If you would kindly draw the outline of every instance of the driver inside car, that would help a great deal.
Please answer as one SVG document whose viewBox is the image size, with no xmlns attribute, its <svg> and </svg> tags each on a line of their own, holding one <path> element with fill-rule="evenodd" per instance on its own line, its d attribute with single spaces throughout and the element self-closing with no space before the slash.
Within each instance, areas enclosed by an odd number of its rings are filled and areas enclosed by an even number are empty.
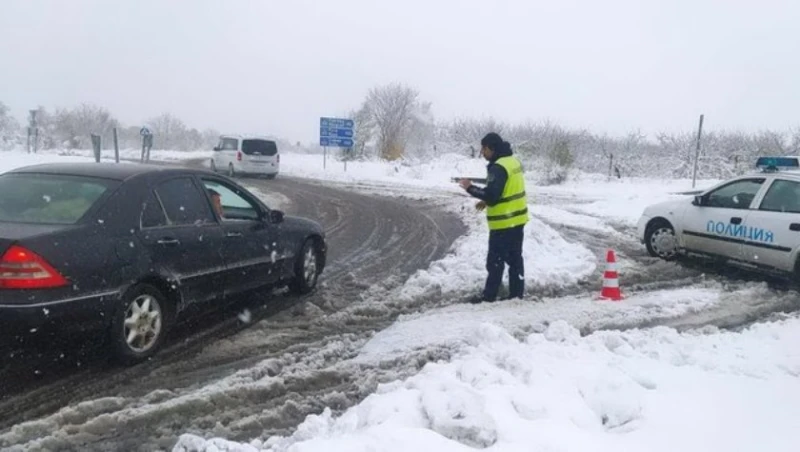
<svg viewBox="0 0 800 452">
<path fill-rule="evenodd" d="M 220 219 L 224 219 L 224 212 L 223 207 L 221 201 L 221 197 L 220 193 L 212 189 L 208 188 L 207 187 L 207 191 L 212 201 L 212 205 L 215 211 Z"/>
</svg>

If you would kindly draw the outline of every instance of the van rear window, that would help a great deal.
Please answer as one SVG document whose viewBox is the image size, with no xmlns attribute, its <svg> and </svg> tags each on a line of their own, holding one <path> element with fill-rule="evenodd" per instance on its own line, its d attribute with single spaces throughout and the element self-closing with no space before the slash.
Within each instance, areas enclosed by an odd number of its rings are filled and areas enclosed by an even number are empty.
<svg viewBox="0 0 800 452">
<path fill-rule="evenodd" d="M 242 152 L 248 155 L 254 155 L 273 156 L 277 154 L 278 150 L 275 142 L 266 140 L 242 140 Z"/>
</svg>

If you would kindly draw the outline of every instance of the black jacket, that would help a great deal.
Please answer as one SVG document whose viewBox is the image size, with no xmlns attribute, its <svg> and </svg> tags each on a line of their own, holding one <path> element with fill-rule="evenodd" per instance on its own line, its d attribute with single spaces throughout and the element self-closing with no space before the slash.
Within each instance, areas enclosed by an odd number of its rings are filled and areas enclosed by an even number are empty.
<svg viewBox="0 0 800 452">
<path fill-rule="evenodd" d="M 501 199 L 508 177 L 508 175 L 504 167 L 495 163 L 500 158 L 514 155 L 510 147 L 504 149 L 499 149 L 492 158 L 487 166 L 487 185 L 483 188 L 472 185 L 467 189 L 467 193 L 474 197 L 486 202 L 487 206 L 494 206 Z"/>
</svg>

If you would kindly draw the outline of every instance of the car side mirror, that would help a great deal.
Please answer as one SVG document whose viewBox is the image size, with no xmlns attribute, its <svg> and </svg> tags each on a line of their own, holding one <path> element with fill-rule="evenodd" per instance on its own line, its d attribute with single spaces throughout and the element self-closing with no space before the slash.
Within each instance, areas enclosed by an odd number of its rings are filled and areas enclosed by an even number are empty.
<svg viewBox="0 0 800 452">
<path fill-rule="evenodd" d="M 279 223 L 283 222 L 284 218 L 284 212 L 283 212 L 279 210 L 271 210 L 269 213 L 269 220 L 273 223 Z"/>
<path fill-rule="evenodd" d="M 696 195 L 693 200 L 692 204 L 696 206 L 703 206 L 704 204 L 704 196 L 700 195 Z"/>
</svg>

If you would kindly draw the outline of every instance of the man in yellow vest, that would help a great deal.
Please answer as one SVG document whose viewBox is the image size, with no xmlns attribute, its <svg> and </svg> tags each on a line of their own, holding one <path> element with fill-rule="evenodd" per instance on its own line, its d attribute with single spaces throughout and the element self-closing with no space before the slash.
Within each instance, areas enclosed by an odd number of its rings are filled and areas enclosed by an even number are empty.
<svg viewBox="0 0 800 452">
<path fill-rule="evenodd" d="M 502 281 L 506 263 L 509 268 L 509 298 L 522 298 L 524 291 L 524 263 L 522 252 L 524 228 L 529 219 L 523 169 L 519 160 L 513 156 L 510 144 L 502 139 L 497 133 L 489 133 L 481 141 L 481 154 L 489 163 L 487 167 L 487 186 L 482 188 L 473 185 L 469 179 L 462 179 L 459 184 L 472 196 L 481 200 L 475 205 L 478 210 L 486 210 L 487 220 L 490 233 L 486 267 L 488 272 L 484 290 L 481 296 L 474 298 L 474 302 L 491 302 L 496 300 Z"/>
</svg>

